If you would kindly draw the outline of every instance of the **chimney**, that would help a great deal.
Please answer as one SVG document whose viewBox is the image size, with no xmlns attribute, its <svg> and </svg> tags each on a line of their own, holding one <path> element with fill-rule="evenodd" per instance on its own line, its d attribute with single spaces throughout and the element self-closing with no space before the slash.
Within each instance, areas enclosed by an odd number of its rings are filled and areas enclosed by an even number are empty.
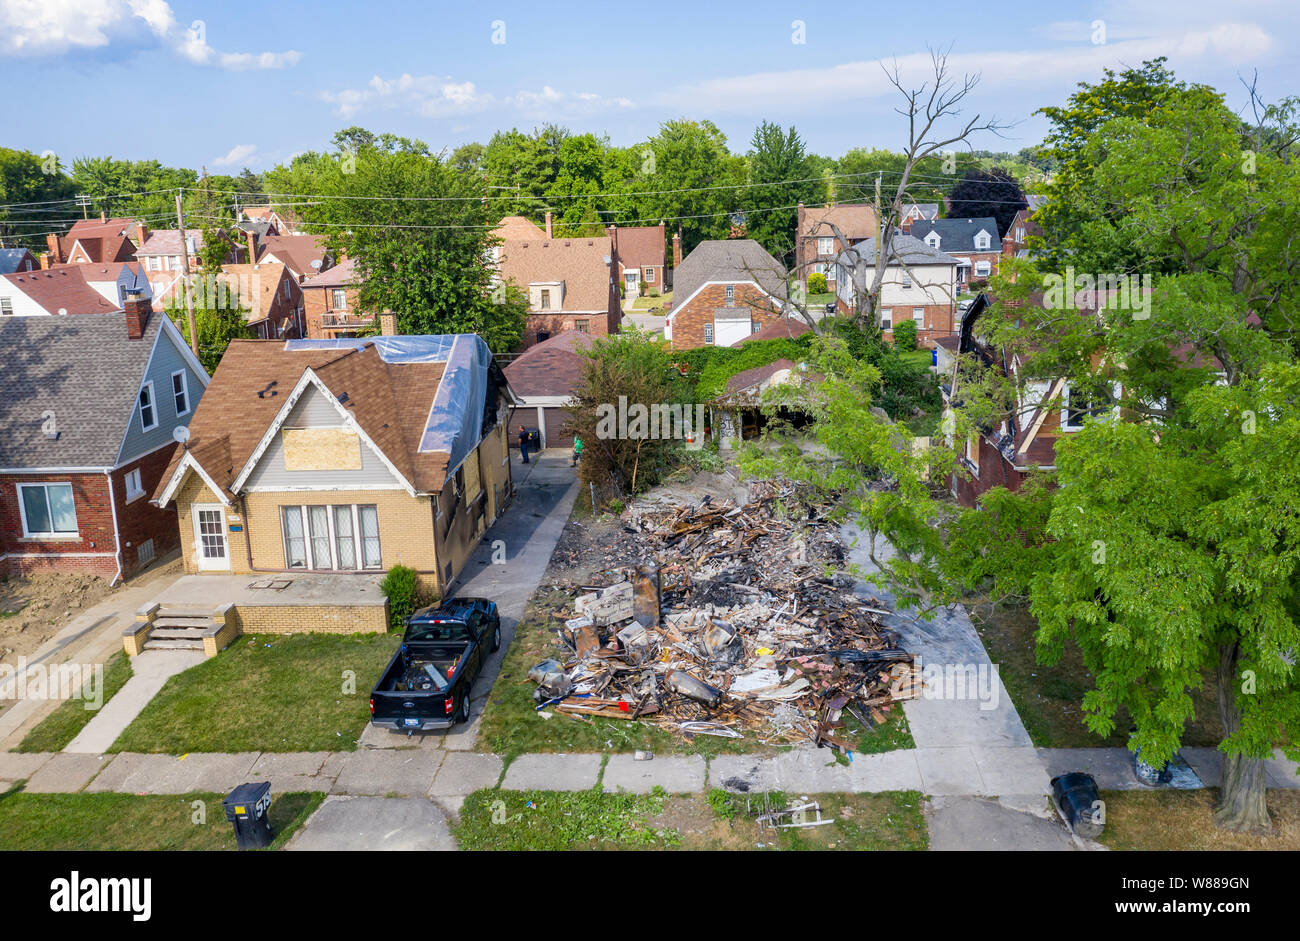
<svg viewBox="0 0 1300 941">
<path fill-rule="evenodd" d="M 107 220 L 107 215 L 105 210 L 101 210 L 100 215 L 100 220 L 101 224 L 106 224 Z"/>
<path fill-rule="evenodd" d="M 133 288 L 125 290 L 123 306 L 126 322 L 128 339 L 138 340 L 142 338 L 152 313 L 151 301 L 144 295 L 143 289 Z"/>
<path fill-rule="evenodd" d="M 395 314 L 389 309 L 385 309 L 379 316 L 379 323 L 381 335 L 386 336 L 392 336 L 397 335 L 396 320 Z"/>
<path fill-rule="evenodd" d="M 142 221 L 136 220 L 137 248 L 142 247 L 149 236 L 149 229 Z"/>
<path fill-rule="evenodd" d="M 63 264 L 63 259 L 61 251 L 61 244 L 59 236 L 53 233 L 49 233 L 46 237 L 48 250 L 48 254 L 46 257 L 51 259 L 50 264 Z"/>
<path fill-rule="evenodd" d="M 250 230 L 246 232 L 247 245 L 249 256 L 247 262 L 251 264 L 255 262 L 257 257 L 255 236 L 254 231 Z"/>
<path fill-rule="evenodd" d="M 672 249 L 673 267 L 676 268 L 681 264 L 682 257 L 681 252 L 681 233 L 679 229 L 674 235 L 672 241 Z"/>
<path fill-rule="evenodd" d="M 548 240 L 553 238 L 553 234 L 552 215 L 551 211 L 546 211 L 544 219 L 545 221 L 545 234 Z"/>
</svg>

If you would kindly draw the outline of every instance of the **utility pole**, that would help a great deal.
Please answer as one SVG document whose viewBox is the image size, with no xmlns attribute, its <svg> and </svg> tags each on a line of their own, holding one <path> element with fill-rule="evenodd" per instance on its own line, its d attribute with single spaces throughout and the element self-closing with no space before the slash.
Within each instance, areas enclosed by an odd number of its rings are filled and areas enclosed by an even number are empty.
<svg viewBox="0 0 1300 941">
<path fill-rule="evenodd" d="M 200 356 L 197 340 L 197 328 L 193 305 L 193 290 L 185 225 L 182 207 L 182 189 L 178 188 L 176 196 L 176 210 L 181 248 L 183 279 L 183 290 L 191 348 L 196 357 Z"/>
<path fill-rule="evenodd" d="M 88 208 L 91 202 L 91 198 L 85 194 L 77 194 L 76 197 L 77 204 L 83 209 L 83 220 L 88 218 Z"/>
</svg>

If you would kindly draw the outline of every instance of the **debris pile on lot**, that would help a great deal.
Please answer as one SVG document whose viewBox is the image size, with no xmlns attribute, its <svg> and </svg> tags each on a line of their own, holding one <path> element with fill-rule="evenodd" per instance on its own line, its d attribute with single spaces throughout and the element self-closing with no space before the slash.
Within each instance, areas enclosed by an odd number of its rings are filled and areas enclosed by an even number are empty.
<svg viewBox="0 0 1300 941">
<path fill-rule="evenodd" d="M 898 648 L 898 634 L 881 626 L 879 602 L 854 595 L 852 578 L 829 573 L 844 562 L 836 526 L 824 517 L 831 507 L 792 483 L 756 482 L 746 504 L 712 501 L 674 506 L 634 504 L 623 513 L 624 536 L 641 544 L 643 564 L 609 571 L 605 586 L 588 586 L 573 601 L 559 635 L 567 652 L 537 664 L 530 672 L 539 711 L 644 721 L 687 735 L 752 736 L 771 744 L 808 740 L 852 751 L 852 744 L 837 736 L 847 710 L 868 728 L 885 721 L 890 704 L 916 694 L 911 655 Z"/>
</svg>

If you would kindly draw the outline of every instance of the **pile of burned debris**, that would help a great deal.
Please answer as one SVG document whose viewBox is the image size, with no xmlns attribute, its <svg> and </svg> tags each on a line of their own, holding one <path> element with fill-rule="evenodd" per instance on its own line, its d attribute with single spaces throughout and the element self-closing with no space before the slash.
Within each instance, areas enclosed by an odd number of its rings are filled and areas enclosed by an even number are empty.
<svg viewBox="0 0 1300 941">
<path fill-rule="evenodd" d="M 898 647 L 899 635 L 881 625 L 879 601 L 854 595 L 852 578 L 834 572 L 845 560 L 835 524 L 825 518 L 831 507 L 790 482 L 757 482 L 744 505 L 706 500 L 693 506 L 631 505 L 621 517 L 626 538 L 643 543 L 645 563 L 607 572 L 606 584 L 586 586 L 559 615 L 565 622 L 558 634 L 564 651 L 530 670 L 539 712 L 645 721 L 686 735 L 753 736 L 770 745 L 806 740 L 852 751 L 852 744 L 837 734 L 847 710 L 868 728 L 885 721 L 891 704 L 916 694 L 911 655 Z"/>
</svg>

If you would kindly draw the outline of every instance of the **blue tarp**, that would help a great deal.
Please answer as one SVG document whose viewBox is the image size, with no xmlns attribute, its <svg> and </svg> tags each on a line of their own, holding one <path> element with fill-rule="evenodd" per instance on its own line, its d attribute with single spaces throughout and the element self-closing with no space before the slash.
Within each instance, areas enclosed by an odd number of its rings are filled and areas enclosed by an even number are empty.
<svg viewBox="0 0 1300 941">
<path fill-rule="evenodd" d="M 456 335 L 398 336 L 324 340 L 287 340 L 286 350 L 293 351 L 313 349 L 360 349 L 373 342 L 383 362 L 392 364 L 445 363 L 444 371 L 417 450 L 424 452 L 449 452 L 449 470 L 454 470 L 480 443 L 491 353 L 485 342 L 475 334 Z"/>
</svg>

